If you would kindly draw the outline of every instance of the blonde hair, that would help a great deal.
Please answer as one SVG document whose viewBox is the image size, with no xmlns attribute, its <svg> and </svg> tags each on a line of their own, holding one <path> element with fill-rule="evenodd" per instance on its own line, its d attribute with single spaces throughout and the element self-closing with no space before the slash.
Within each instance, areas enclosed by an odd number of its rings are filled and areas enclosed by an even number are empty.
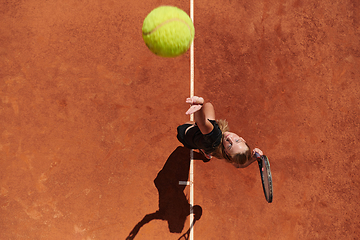
<svg viewBox="0 0 360 240">
<path fill-rule="evenodd" d="M 245 164 L 251 157 L 251 154 L 249 145 L 246 143 L 245 143 L 247 147 L 247 150 L 245 152 L 236 154 L 236 155 L 231 158 L 229 156 L 230 161 L 228 162 L 235 163 L 241 165 Z"/>
<path fill-rule="evenodd" d="M 250 146 L 246 143 L 245 143 L 248 148 L 244 153 L 239 153 L 232 157 L 226 154 L 223 144 L 223 139 L 222 137 L 220 144 L 211 154 L 213 156 L 220 159 L 224 159 L 228 162 L 230 163 L 243 164 L 247 162 L 251 157 Z M 229 131 L 228 121 L 221 119 L 216 121 L 222 133 Z"/>
</svg>

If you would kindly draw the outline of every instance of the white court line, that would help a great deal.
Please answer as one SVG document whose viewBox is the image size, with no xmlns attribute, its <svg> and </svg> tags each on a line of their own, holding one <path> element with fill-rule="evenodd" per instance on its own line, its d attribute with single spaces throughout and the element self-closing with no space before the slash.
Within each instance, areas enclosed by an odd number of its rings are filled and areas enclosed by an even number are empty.
<svg viewBox="0 0 360 240">
<path fill-rule="evenodd" d="M 191 45 L 190 50 L 190 97 L 194 96 L 194 40 L 196 39 L 194 39 Z M 194 25 L 194 0 L 190 0 L 190 17 Z M 193 121 L 193 114 L 191 114 L 190 117 L 190 121 Z"/>
<path fill-rule="evenodd" d="M 189 173 L 190 193 L 190 233 L 189 240 L 193 240 L 194 238 L 194 233 L 192 224 L 194 218 L 193 214 L 194 198 L 194 172 L 193 155 L 193 151 L 191 148 L 190 155 L 190 168 Z M 194 97 L 194 43 L 195 37 L 190 48 L 190 97 Z M 194 25 L 194 0 L 190 0 L 190 17 Z M 194 117 L 192 113 L 190 116 L 190 121 L 194 121 Z"/>
<path fill-rule="evenodd" d="M 190 152 L 190 164 L 189 177 L 189 181 L 179 181 L 179 185 L 189 185 L 190 191 L 190 214 L 189 218 L 190 224 L 190 228 L 189 240 L 194 240 L 193 222 L 194 218 L 193 212 L 194 200 L 194 178 L 193 149 L 191 149 Z M 190 47 L 190 97 L 194 97 L 194 39 Z M 194 23 L 194 0 L 190 0 L 190 17 L 193 23 Z M 194 121 L 194 116 L 192 113 L 190 116 L 190 121 Z"/>
</svg>

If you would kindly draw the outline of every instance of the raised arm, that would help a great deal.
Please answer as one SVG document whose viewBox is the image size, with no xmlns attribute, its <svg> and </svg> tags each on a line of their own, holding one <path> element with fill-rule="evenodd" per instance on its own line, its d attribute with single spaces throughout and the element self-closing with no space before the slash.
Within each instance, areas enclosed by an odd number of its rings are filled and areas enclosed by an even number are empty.
<svg viewBox="0 0 360 240">
<path fill-rule="evenodd" d="M 204 103 L 204 99 L 201 97 L 193 96 L 195 97 L 189 98 L 185 101 L 191 105 L 191 106 L 187 112 L 185 113 L 189 115 L 193 113 L 194 113 L 194 117 L 195 121 L 199 128 L 202 133 L 202 134 L 206 134 L 210 133 L 213 129 L 213 125 L 211 124 L 209 120 L 215 120 L 215 111 L 213 106 L 210 102 Z"/>
</svg>

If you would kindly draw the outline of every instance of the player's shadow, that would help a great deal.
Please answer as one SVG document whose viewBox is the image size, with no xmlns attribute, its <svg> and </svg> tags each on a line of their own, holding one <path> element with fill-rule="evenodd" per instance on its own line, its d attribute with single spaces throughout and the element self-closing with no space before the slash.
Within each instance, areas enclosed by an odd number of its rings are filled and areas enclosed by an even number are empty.
<svg viewBox="0 0 360 240">
<path fill-rule="evenodd" d="M 185 185 L 180 185 L 179 182 L 184 181 L 188 181 L 190 164 L 190 150 L 184 147 L 177 147 L 168 158 L 165 164 L 158 174 L 154 181 L 154 183 L 159 193 L 159 209 L 152 213 L 145 215 L 143 219 L 134 227 L 126 239 L 127 240 L 133 240 L 139 231 L 140 231 L 141 227 L 153 220 L 164 220 L 168 222 L 168 226 L 171 233 L 182 233 L 186 219 L 190 214 L 190 205 L 184 193 Z M 199 205 L 195 205 L 192 209 L 192 213 L 194 214 L 194 220 L 189 229 L 185 234 L 180 237 L 180 239 L 188 239 L 189 232 L 196 221 L 199 220 L 202 214 L 202 209 Z M 206 158 L 201 154 L 193 151 L 193 159 L 206 161 Z"/>
</svg>

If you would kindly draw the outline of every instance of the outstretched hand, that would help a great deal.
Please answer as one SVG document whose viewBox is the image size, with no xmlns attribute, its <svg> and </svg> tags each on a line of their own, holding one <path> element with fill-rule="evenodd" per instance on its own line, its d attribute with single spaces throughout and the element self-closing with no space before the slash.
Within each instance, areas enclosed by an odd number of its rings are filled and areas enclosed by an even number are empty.
<svg viewBox="0 0 360 240">
<path fill-rule="evenodd" d="M 191 105 L 189 109 L 187 110 L 186 114 L 189 115 L 194 113 L 198 111 L 202 108 L 202 104 L 204 103 L 204 99 L 201 97 L 194 96 L 190 98 L 187 98 L 185 102 Z"/>
<path fill-rule="evenodd" d="M 186 99 L 186 103 L 189 103 L 191 105 L 202 105 L 204 103 L 204 99 L 202 97 L 194 96 L 190 98 L 188 98 Z"/>
<path fill-rule="evenodd" d="M 187 110 L 186 115 L 189 115 L 194 113 L 198 111 L 202 108 L 202 105 L 193 105 Z"/>
</svg>

